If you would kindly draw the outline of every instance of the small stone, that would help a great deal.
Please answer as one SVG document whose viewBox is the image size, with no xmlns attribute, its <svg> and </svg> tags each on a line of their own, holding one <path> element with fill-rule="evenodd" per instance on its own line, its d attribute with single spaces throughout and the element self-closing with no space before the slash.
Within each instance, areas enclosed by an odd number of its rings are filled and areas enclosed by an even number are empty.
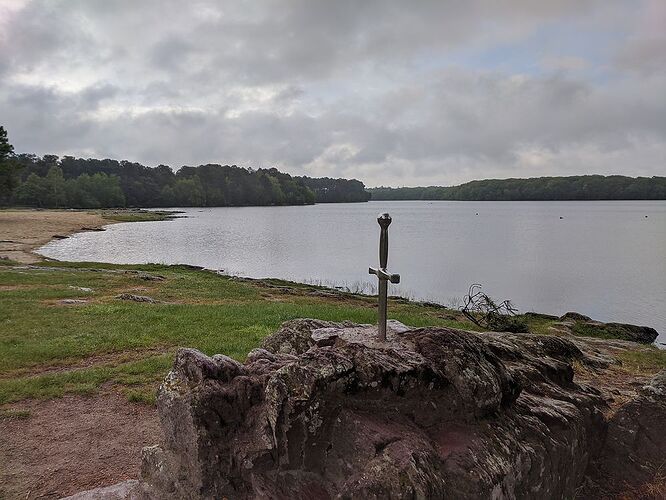
<svg viewBox="0 0 666 500">
<path fill-rule="evenodd" d="M 586 321 L 591 321 L 591 318 L 582 314 L 575 312 L 568 312 L 566 313 L 560 317 L 560 320 Z"/>
<path fill-rule="evenodd" d="M 125 293 L 123 293 L 116 296 L 116 298 L 122 300 L 138 302 L 147 303 L 151 303 L 155 304 L 160 302 L 155 299 L 148 296 L 137 295 Z"/>
<path fill-rule="evenodd" d="M 139 272 L 137 276 L 140 280 L 141 279 L 145 281 L 165 281 L 166 278 L 164 276 L 156 275 L 148 274 L 150 273 Z"/>
<path fill-rule="evenodd" d="M 81 299 L 63 299 L 59 301 L 60 304 L 65 305 L 76 305 L 87 304 L 89 300 Z"/>
<path fill-rule="evenodd" d="M 388 321 L 387 319 L 387 329 L 391 329 L 394 333 L 398 334 L 402 334 L 412 330 L 412 328 L 407 326 L 402 323 L 398 321 L 393 319 L 389 319 Z"/>
</svg>

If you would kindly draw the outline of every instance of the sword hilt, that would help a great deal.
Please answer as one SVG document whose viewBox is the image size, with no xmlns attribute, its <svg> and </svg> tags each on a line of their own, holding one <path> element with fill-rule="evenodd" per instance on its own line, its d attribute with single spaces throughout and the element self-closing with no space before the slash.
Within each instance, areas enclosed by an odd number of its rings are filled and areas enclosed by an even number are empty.
<svg viewBox="0 0 666 500">
<path fill-rule="evenodd" d="M 388 255 L 388 228 L 392 221 L 391 216 L 387 213 L 383 213 L 378 216 L 377 220 L 380 226 L 380 240 L 379 253 L 380 267 L 385 269 L 387 267 Z"/>
</svg>

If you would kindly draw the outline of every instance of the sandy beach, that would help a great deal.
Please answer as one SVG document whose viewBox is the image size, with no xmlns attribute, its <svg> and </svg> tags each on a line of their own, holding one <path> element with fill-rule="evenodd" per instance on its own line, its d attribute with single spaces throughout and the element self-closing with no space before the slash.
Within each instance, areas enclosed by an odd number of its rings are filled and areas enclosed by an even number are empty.
<svg viewBox="0 0 666 500">
<path fill-rule="evenodd" d="M 116 222 L 105 218 L 102 215 L 84 211 L 64 210 L 0 210 L 0 258 L 6 258 L 23 263 L 34 263 L 45 259 L 33 251 L 47 243 L 55 237 L 68 235 L 78 232 L 89 230 L 99 230 L 101 227 Z"/>
</svg>

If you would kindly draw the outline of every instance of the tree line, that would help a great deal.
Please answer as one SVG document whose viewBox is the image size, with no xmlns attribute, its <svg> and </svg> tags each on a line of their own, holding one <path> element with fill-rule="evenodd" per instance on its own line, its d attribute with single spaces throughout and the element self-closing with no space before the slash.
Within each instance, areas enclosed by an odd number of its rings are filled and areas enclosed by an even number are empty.
<svg viewBox="0 0 666 500">
<path fill-rule="evenodd" d="M 610 176 L 594 175 L 555 177 L 546 177 L 522 179 L 497 179 L 472 181 L 458 186 L 442 187 L 437 186 L 423 187 L 404 187 L 398 188 L 382 187 L 369 189 L 373 200 L 447 200 L 470 201 L 509 201 L 594 200 L 666 200 L 666 177 L 631 177 L 615 175 Z"/>
<path fill-rule="evenodd" d="M 370 196 L 360 181 L 343 179 L 295 177 L 272 168 L 255 170 L 236 166 L 209 164 L 196 167 L 184 166 L 175 172 L 168 166 L 148 167 L 136 162 L 77 158 L 70 156 L 15 154 L 7 139 L 6 131 L 0 126 L 0 204 L 51 208 L 156 207 L 192 206 L 305 205 L 314 203 L 367 201 Z"/>
</svg>

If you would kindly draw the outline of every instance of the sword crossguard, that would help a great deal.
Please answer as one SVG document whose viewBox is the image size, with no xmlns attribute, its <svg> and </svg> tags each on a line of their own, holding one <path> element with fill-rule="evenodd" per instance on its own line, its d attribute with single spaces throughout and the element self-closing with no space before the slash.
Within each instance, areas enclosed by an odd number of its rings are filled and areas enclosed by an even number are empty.
<svg viewBox="0 0 666 500">
<path fill-rule="evenodd" d="M 378 268 L 373 268 L 369 267 L 369 274 L 374 274 L 380 279 L 389 281 L 394 284 L 400 284 L 400 274 L 393 274 L 389 273 L 386 269 Z"/>
</svg>

